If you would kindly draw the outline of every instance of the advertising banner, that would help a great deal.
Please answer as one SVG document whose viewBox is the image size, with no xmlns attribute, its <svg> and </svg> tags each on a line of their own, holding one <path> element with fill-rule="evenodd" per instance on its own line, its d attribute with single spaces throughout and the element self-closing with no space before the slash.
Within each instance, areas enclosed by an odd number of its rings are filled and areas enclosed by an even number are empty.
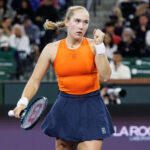
<svg viewBox="0 0 150 150">
<path fill-rule="evenodd" d="M 107 139 L 104 141 L 103 150 L 124 150 L 150 150 L 150 118 L 148 117 L 120 117 L 118 118 L 114 118 L 114 124 L 115 132 L 112 136 L 112 137 Z"/>
<path fill-rule="evenodd" d="M 111 137 L 104 140 L 104 142 L 102 150 L 150 150 L 150 118 L 148 117 L 136 117 L 138 116 L 133 117 L 127 116 L 129 117 L 114 117 L 112 116 L 114 124 L 115 129 L 115 133 Z M 34 150 L 32 149 L 40 150 L 44 149 L 45 150 L 55 150 L 55 138 L 52 138 L 47 136 L 43 134 L 40 128 L 41 121 L 32 130 L 26 131 L 20 128 L 20 124 L 19 120 L 12 118 L 6 118 L 0 117 L 0 149 L 7 150 Z"/>
</svg>

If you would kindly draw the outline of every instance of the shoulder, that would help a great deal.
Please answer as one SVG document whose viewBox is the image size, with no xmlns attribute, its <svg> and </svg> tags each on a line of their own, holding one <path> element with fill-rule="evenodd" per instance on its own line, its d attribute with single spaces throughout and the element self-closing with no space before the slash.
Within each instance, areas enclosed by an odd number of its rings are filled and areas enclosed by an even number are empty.
<svg viewBox="0 0 150 150">
<path fill-rule="evenodd" d="M 91 47 L 92 46 L 94 45 L 94 39 L 88 38 L 86 38 L 88 41 Z"/>
<path fill-rule="evenodd" d="M 53 42 L 46 45 L 46 46 L 50 48 L 55 48 L 53 49 L 58 48 L 60 41 L 61 40 L 54 42 Z"/>
<path fill-rule="evenodd" d="M 46 45 L 43 50 L 47 52 L 52 52 L 56 50 L 57 50 L 58 46 L 60 42 L 61 41 L 55 41 L 57 42 L 53 42 Z"/>
<path fill-rule="evenodd" d="M 123 64 L 121 64 L 122 69 L 127 70 L 125 71 L 130 71 L 129 67 Z"/>
<path fill-rule="evenodd" d="M 24 35 L 20 38 L 23 40 L 29 40 L 29 37 L 26 35 Z"/>
<path fill-rule="evenodd" d="M 55 41 L 57 42 L 53 42 L 46 45 L 43 50 L 42 53 L 44 53 L 44 55 L 47 55 L 50 59 L 52 63 L 54 62 L 56 55 L 57 51 L 60 41 Z"/>
<path fill-rule="evenodd" d="M 32 28 L 35 30 L 40 30 L 38 26 L 36 24 L 32 23 L 31 25 L 31 29 Z"/>
<path fill-rule="evenodd" d="M 94 39 L 86 38 L 88 41 L 90 46 L 93 53 L 95 54 L 95 48 L 94 43 Z"/>
<path fill-rule="evenodd" d="M 12 35 L 10 35 L 9 39 L 14 39 L 16 37 L 13 33 Z"/>
</svg>

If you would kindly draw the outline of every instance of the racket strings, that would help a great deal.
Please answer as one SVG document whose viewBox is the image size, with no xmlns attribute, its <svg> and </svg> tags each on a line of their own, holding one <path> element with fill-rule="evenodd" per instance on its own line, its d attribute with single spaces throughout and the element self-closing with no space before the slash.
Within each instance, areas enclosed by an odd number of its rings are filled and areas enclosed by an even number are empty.
<svg viewBox="0 0 150 150">
<path fill-rule="evenodd" d="M 40 100 L 39 100 L 32 105 L 31 106 L 28 111 L 25 117 L 24 118 L 23 123 L 22 121 L 22 126 L 24 129 L 28 128 L 34 124 L 39 118 L 45 109 L 46 105 L 46 101 L 43 101 L 42 99 Z"/>
</svg>

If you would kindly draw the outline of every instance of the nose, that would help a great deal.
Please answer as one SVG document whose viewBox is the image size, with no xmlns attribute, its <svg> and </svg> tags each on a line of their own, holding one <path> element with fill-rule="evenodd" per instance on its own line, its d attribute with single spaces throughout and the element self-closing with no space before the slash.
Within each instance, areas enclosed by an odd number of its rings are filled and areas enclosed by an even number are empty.
<svg viewBox="0 0 150 150">
<path fill-rule="evenodd" d="M 82 29 L 83 29 L 84 24 L 81 22 L 79 24 L 79 28 Z"/>
</svg>

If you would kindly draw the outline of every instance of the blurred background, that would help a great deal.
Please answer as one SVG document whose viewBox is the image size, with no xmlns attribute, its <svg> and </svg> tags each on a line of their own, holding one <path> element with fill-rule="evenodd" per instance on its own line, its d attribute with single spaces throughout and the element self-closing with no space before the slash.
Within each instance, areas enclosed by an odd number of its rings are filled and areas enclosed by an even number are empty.
<svg viewBox="0 0 150 150">
<path fill-rule="evenodd" d="M 107 55 L 112 69 L 112 75 L 110 81 L 101 83 L 101 91 L 104 101 L 108 108 L 112 117 L 115 127 L 115 133 L 109 138 L 104 141 L 103 150 L 149 150 L 150 144 L 150 60 L 150 0 L 0 0 L 0 150 L 34 150 L 32 149 L 41 150 L 55 150 L 55 138 L 50 138 L 43 134 L 40 129 L 40 123 L 53 104 L 59 92 L 57 83 L 57 79 L 52 67 L 50 67 L 42 82 L 39 90 L 35 97 L 44 96 L 49 99 L 49 106 L 45 113 L 36 127 L 29 131 L 24 131 L 20 128 L 20 124 L 19 120 L 7 116 L 8 110 L 14 108 L 21 95 L 22 91 L 36 64 L 39 56 L 42 50 L 47 43 L 59 40 L 66 37 L 66 30 L 58 30 L 50 31 L 44 30 L 43 25 L 46 19 L 53 21 L 60 21 L 64 20 L 66 11 L 69 6 L 77 5 L 81 5 L 86 7 L 90 14 L 90 23 L 89 28 L 85 36 L 91 38 L 93 37 L 93 32 L 94 28 L 98 28 L 105 32 L 104 45 L 105 43 Z"/>
</svg>

